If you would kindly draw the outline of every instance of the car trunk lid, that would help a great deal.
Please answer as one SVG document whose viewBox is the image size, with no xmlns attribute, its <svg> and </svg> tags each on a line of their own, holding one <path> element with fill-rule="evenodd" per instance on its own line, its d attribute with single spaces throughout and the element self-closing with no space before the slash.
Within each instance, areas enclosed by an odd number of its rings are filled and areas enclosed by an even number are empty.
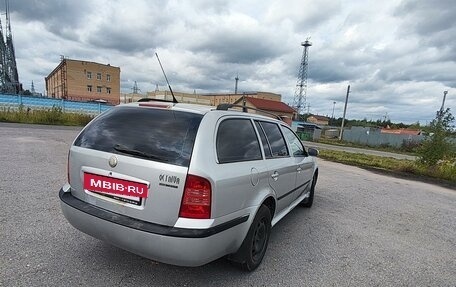
<svg viewBox="0 0 456 287">
<path fill-rule="evenodd" d="M 70 150 L 69 161 L 69 172 L 72 194 L 79 199 L 102 208 L 138 219 L 163 225 L 173 226 L 178 218 L 188 168 L 195 138 L 202 115 L 200 114 L 156 108 L 130 107 L 123 107 L 114 109 L 98 117 L 85 128 L 77 138 Z"/>
</svg>

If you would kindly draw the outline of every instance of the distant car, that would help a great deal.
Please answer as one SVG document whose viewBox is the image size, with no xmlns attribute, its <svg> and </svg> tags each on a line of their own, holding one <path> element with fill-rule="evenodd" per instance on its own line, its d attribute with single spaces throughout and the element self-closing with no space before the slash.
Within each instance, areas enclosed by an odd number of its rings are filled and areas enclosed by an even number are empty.
<svg viewBox="0 0 456 287">
<path fill-rule="evenodd" d="M 117 106 L 97 117 L 84 128 L 74 141 L 68 154 L 68 183 L 63 186 L 59 193 L 63 214 L 74 227 L 85 233 L 141 256 L 165 263 L 183 266 L 200 266 L 226 255 L 244 269 L 250 271 L 259 266 L 265 254 L 272 227 L 296 206 L 300 204 L 305 207 L 312 207 L 318 174 L 318 168 L 314 157 L 319 151 L 310 148 L 306 150 L 297 136 L 284 122 L 268 117 L 232 110 L 229 105 L 214 107 L 187 104 L 147 101 Z"/>
</svg>

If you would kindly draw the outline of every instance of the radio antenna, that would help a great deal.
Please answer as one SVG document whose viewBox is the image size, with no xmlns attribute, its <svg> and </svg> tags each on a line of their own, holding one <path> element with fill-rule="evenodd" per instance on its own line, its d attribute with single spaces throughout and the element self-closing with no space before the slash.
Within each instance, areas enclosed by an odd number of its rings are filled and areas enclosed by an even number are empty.
<svg viewBox="0 0 456 287">
<path fill-rule="evenodd" d="M 162 71 L 166 81 L 168 85 L 168 87 L 171 93 L 173 99 L 173 103 L 178 103 L 178 102 L 175 97 L 172 89 L 169 82 L 167 77 L 160 60 L 158 55 L 159 54 L 155 53 L 156 56 Z"/>
</svg>

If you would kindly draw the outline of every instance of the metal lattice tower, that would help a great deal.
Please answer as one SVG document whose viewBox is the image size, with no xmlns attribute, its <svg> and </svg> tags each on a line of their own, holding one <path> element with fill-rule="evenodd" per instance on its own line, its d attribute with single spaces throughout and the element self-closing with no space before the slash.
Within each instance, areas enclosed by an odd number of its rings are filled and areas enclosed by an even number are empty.
<svg viewBox="0 0 456 287">
<path fill-rule="evenodd" d="M 0 92 L 4 92 L 5 91 L 5 87 L 7 80 L 7 76 L 6 57 L 6 46 L 4 40 L 3 29 L 2 24 L 0 18 Z"/>
<path fill-rule="evenodd" d="M 308 48 L 313 44 L 308 40 L 311 38 L 307 38 L 306 41 L 300 44 L 304 47 L 299 71 L 298 75 L 298 79 L 297 83 L 294 97 L 293 106 L 296 110 L 298 115 L 302 113 L 302 109 L 306 107 L 307 101 L 307 86 L 308 64 Z"/>
<path fill-rule="evenodd" d="M 138 88 L 137 81 L 134 81 L 134 86 L 133 84 L 132 90 L 134 94 L 139 94 L 140 91 L 142 91 Z"/>
<path fill-rule="evenodd" d="M 19 81 L 14 47 L 13 42 L 11 26 L 9 14 L 9 4 L 8 0 L 5 0 L 6 14 L 6 31 L 4 36 L 3 34 L 3 30 L 0 23 L 0 78 L 0 91 L 6 93 L 12 93 L 16 94 L 22 91 L 22 86 Z"/>
</svg>

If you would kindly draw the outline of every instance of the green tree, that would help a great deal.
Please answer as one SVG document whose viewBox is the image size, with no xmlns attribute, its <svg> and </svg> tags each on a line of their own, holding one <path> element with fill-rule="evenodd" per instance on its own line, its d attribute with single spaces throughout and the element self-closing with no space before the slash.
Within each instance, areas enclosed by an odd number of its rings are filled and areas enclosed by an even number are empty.
<svg viewBox="0 0 456 287">
<path fill-rule="evenodd" d="M 33 94 L 28 90 L 26 90 L 21 93 L 21 94 L 27 96 L 29 96 Z"/>
<path fill-rule="evenodd" d="M 420 126 L 420 122 L 418 121 L 408 126 L 409 129 L 421 129 L 422 127 Z"/>
<path fill-rule="evenodd" d="M 436 166 L 440 160 L 456 160 L 456 144 L 451 139 L 453 131 L 452 130 L 452 123 L 455 119 L 451 113 L 449 107 L 444 111 L 438 111 L 435 119 L 431 121 L 429 128 L 429 135 L 423 142 L 421 146 L 418 150 L 419 162 L 427 166 Z"/>
</svg>

